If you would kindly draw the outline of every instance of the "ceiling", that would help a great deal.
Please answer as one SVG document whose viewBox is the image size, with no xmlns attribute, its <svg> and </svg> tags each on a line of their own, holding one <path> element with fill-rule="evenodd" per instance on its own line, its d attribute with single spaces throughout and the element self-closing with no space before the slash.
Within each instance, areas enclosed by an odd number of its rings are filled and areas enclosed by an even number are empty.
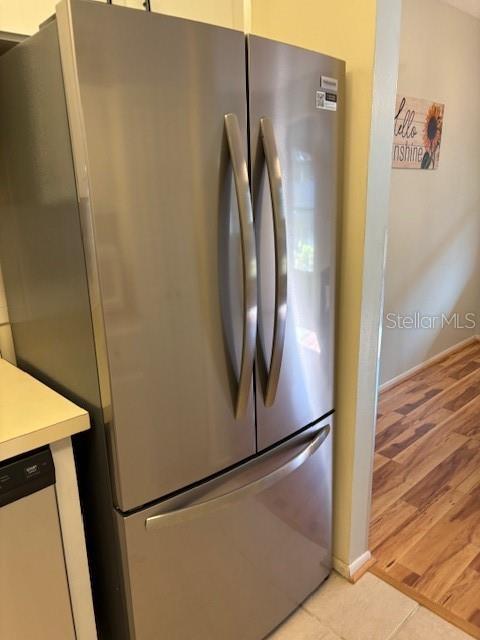
<svg viewBox="0 0 480 640">
<path fill-rule="evenodd" d="M 462 11 L 472 15 L 480 19 L 480 0 L 441 0 L 444 2 Z"/>
</svg>

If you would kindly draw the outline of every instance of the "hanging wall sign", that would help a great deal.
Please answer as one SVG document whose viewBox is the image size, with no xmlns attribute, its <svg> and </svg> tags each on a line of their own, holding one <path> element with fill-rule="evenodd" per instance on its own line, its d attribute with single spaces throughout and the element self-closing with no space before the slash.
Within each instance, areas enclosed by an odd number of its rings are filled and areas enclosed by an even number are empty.
<svg viewBox="0 0 480 640">
<path fill-rule="evenodd" d="M 444 105 L 426 100 L 397 95 L 394 126 L 394 135 L 392 159 L 392 168 L 421 169 L 438 169 L 442 132 L 444 109 Z"/>
</svg>

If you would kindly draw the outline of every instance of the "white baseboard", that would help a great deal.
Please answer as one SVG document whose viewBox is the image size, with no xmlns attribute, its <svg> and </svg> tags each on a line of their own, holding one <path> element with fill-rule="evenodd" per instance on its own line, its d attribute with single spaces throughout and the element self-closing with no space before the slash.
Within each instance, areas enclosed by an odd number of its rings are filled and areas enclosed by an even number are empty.
<svg viewBox="0 0 480 640">
<path fill-rule="evenodd" d="M 357 573 L 366 563 L 370 561 L 372 557 L 370 551 L 367 551 L 357 558 L 351 563 L 347 564 L 335 557 L 333 557 L 333 567 L 335 571 L 348 580 L 352 580 Z"/>
<path fill-rule="evenodd" d="M 402 373 L 388 381 L 385 382 L 379 386 L 379 392 L 382 392 L 397 385 L 414 374 L 443 359 L 450 354 L 467 346 L 467 345 L 476 341 L 480 341 L 480 335 L 474 335 L 448 348 L 417 365 Z"/>
</svg>

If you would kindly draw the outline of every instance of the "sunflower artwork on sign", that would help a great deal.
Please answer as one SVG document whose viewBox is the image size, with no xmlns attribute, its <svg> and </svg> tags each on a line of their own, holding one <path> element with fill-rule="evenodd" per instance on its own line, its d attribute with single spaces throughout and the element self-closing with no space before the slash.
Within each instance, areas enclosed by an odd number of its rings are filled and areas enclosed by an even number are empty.
<svg viewBox="0 0 480 640">
<path fill-rule="evenodd" d="M 421 169 L 435 168 L 435 163 L 438 159 L 442 131 L 443 115 L 444 106 L 433 102 L 428 110 L 425 117 L 425 122 L 423 135 L 423 139 L 425 150 L 421 164 Z"/>
<path fill-rule="evenodd" d="M 444 117 L 444 105 L 426 100 L 398 95 L 397 100 L 394 125 L 394 135 L 392 159 L 392 168 L 398 168 L 432 170 L 438 167 Z"/>
</svg>

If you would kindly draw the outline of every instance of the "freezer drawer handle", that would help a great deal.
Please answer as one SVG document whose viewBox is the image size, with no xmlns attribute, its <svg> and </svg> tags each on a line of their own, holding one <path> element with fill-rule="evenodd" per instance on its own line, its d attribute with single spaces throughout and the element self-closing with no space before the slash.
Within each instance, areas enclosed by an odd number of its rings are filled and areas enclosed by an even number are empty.
<svg viewBox="0 0 480 640">
<path fill-rule="evenodd" d="M 237 116 L 233 113 L 225 114 L 225 126 L 233 173 L 239 213 L 240 231 L 242 255 L 243 290 L 243 305 L 244 309 L 242 354 L 235 411 L 236 418 L 243 416 L 248 403 L 254 363 L 256 339 L 257 317 L 257 270 L 255 238 L 252 207 L 247 164 L 244 155 L 241 134 Z"/>
<path fill-rule="evenodd" d="M 270 364 L 265 393 L 264 403 L 267 407 L 272 406 L 275 399 L 279 380 L 284 347 L 287 312 L 287 244 L 286 221 L 286 209 L 283 186 L 281 166 L 276 144 L 273 126 L 270 118 L 262 117 L 260 121 L 260 130 L 269 181 L 272 205 L 275 252 L 275 311 L 272 348 Z"/>
<path fill-rule="evenodd" d="M 309 457 L 315 453 L 328 436 L 330 431 L 330 426 L 326 425 L 314 434 L 314 436 L 303 449 L 288 460 L 282 465 L 261 478 L 214 498 L 172 511 L 149 517 L 145 520 L 145 526 L 147 530 L 153 530 L 165 526 L 169 526 L 182 523 L 204 515 L 213 510 L 224 507 L 244 498 L 258 493 L 267 489 L 290 474 L 302 465 Z"/>
</svg>

